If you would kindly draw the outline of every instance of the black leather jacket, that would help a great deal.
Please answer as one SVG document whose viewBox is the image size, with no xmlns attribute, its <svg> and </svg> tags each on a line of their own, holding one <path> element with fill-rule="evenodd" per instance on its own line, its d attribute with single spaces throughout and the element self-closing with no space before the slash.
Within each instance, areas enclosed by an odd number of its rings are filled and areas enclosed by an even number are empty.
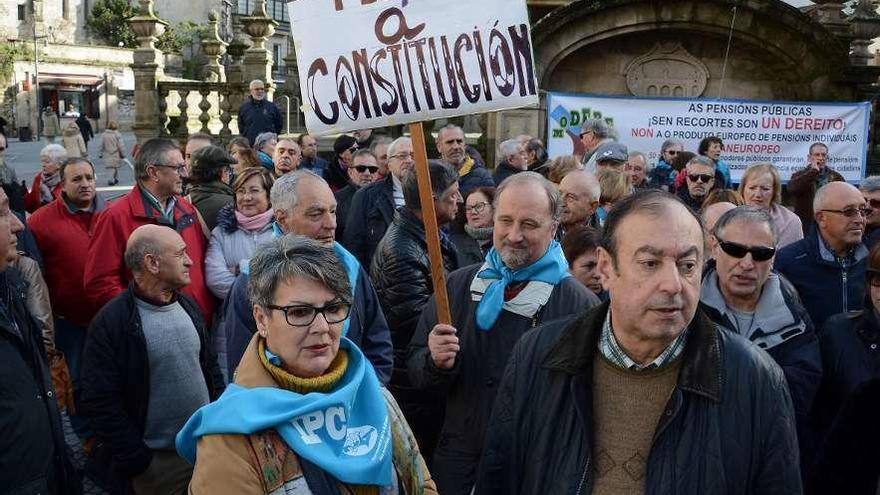
<svg viewBox="0 0 880 495">
<path fill-rule="evenodd" d="M 767 354 L 737 335 L 721 331 L 698 310 L 689 328 L 677 384 L 659 421 L 647 463 L 645 494 L 797 494 L 802 493 L 794 413 L 782 371 Z M 523 336 L 510 359 L 497 395 L 475 494 L 590 494 L 595 476 L 592 371 L 599 334 L 609 307 L 606 303 L 581 315 L 551 323 Z"/>
<path fill-rule="evenodd" d="M 411 338 L 416 328 L 423 308 L 434 291 L 423 222 L 405 207 L 395 213 L 395 218 L 377 247 L 370 273 L 391 333 L 395 356 L 395 368 L 406 369 L 406 355 Z M 447 273 L 458 269 L 458 263 L 455 247 L 445 235 L 441 235 L 441 250 L 443 255 L 444 267 Z"/>
</svg>

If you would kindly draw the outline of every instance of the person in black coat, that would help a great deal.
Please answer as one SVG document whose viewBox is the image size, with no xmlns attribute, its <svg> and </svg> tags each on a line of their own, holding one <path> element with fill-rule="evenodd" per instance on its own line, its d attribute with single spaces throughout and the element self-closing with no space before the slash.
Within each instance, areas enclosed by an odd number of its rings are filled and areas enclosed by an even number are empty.
<svg viewBox="0 0 880 495">
<path fill-rule="evenodd" d="M 128 288 L 105 305 L 90 323 L 82 358 L 81 373 L 82 390 L 80 411 L 97 437 L 96 457 L 110 461 L 108 466 L 101 466 L 119 479 L 133 481 L 136 493 L 159 491 L 156 481 L 163 478 L 169 486 L 187 486 L 192 469 L 175 453 L 173 433 L 181 428 L 186 419 L 200 407 L 219 398 L 225 387 L 212 341 L 198 305 L 178 290 L 189 283 L 188 269 L 192 262 L 185 253 L 186 245 L 181 236 L 168 226 L 144 225 L 133 231 L 126 246 L 125 260 L 134 277 Z M 163 466 L 174 473 L 157 472 L 157 466 Z M 138 489 L 138 483 L 145 483 L 144 488 Z"/>
<path fill-rule="evenodd" d="M 0 491 L 12 494 L 28 494 L 45 493 L 57 495 L 77 495 L 82 493 L 82 486 L 67 455 L 61 419 L 41 334 L 38 325 L 26 308 L 27 284 L 15 269 L 7 266 L 14 236 L 22 230 L 22 224 L 10 210 L 5 193 L 0 192 L 0 290 L 0 363 L 0 428 Z"/>
<path fill-rule="evenodd" d="M 396 210 L 405 204 L 401 183 L 404 173 L 413 170 L 415 164 L 411 139 L 407 137 L 401 137 L 391 143 L 387 149 L 389 174 L 382 180 L 366 186 L 357 191 L 353 196 L 343 238 L 340 242 L 358 259 L 362 266 L 369 267 L 376 248 L 392 221 Z"/>
<path fill-rule="evenodd" d="M 348 169 L 351 166 L 354 153 L 358 151 L 359 148 L 354 137 L 346 135 L 341 135 L 334 141 L 334 151 L 335 155 L 333 161 L 329 163 L 324 171 L 323 177 L 334 193 L 344 188 L 349 184 Z"/>
<path fill-rule="evenodd" d="M 461 231 L 451 231 L 450 237 L 458 252 L 459 261 L 461 266 L 466 266 L 477 263 L 483 263 L 489 250 L 491 249 L 493 240 L 493 226 L 495 187 L 480 187 L 471 191 L 465 198 L 465 222 Z"/>
<path fill-rule="evenodd" d="M 872 379 L 880 379 L 880 320 L 877 315 L 880 304 L 880 244 L 873 248 L 868 256 L 865 280 L 866 292 L 863 310 L 838 314 L 828 319 L 821 328 L 819 334 L 823 365 L 823 377 L 811 416 L 815 430 L 817 447 L 822 442 L 836 418 L 841 407 L 859 385 Z"/>
<path fill-rule="evenodd" d="M 337 203 L 336 213 L 337 217 L 336 239 L 342 239 L 349 214 L 351 210 L 351 204 L 354 196 L 359 189 L 374 182 L 378 176 L 379 169 L 375 155 L 369 149 L 360 149 L 352 156 L 352 165 L 348 168 L 349 185 L 334 193 Z"/>
<path fill-rule="evenodd" d="M 508 179 L 496 192 L 495 243 L 487 258 L 489 266 L 473 265 L 454 271 L 447 280 L 446 289 L 449 299 L 452 325 L 440 324 L 433 298 L 425 306 L 410 344 L 407 361 L 409 377 L 414 387 L 443 393 L 446 399 L 446 412 L 431 471 L 439 492 L 445 495 L 468 495 L 473 487 L 477 465 L 482 454 L 490 415 L 499 383 L 511 351 L 520 338 L 542 323 L 577 313 L 598 303 L 598 299 L 567 273 L 567 266 L 560 248 L 553 238 L 558 217 L 558 193 L 553 185 L 536 172 L 522 172 Z M 556 424 L 551 415 L 545 418 L 548 426 Z"/>
<path fill-rule="evenodd" d="M 94 137 L 94 134 L 92 126 L 89 120 L 85 115 L 81 113 L 75 121 L 79 129 L 86 147 L 90 139 Z"/>
<path fill-rule="evenodd" d="M 794 411 L 782 371 L 770 356 L 740 336 L 717 328 L 699 307 L 704 238 L 698 217 L 671 195 L 659 190 L 640 191 L 616 203 L 605 222 L 598 264 L 610 296 L 609 302 L 576 316 L 550 323 L 522 337 L 512 353 L 496 394 L 485 451 L 480 464 L 475 494 L 622 493 L 627 492 L 701 494 L 742 493 L 765 494 L 801 494 L 801 485 Z"/>
<path fill-rule="evenodd" d="M 422 312 L 434 290 L 416 173 L 407 173 L 402 182 L 406 205 L 395 214 L 394 221 L 377 247 L 370 272 L 381 305 L 390 329 L 394 348 L 394 370 L 389 388 L 403 411 L 425 458 L 431 459 L 443 417 L 443 397 L 434 392 L 412 389 L 406 366 L 406 357 L 410 341 Z M 452 220 L 462 199 L 458 191 L 457 172 L 442 162 L 432 160 L 429 165 L 437 224 L 442 225 Z M 442 231 L 440 237 L 444 268 L 447 273 L 459 268 L 455 247 Z"/>
<path fill-rule="evenodd" d="M 876 450 L 880 442 L 880 424 L 877 420 L 880 415 L 880 379 L 876 378 L 865 382 L 854 390 L 840 410 L 816 458 L 808 481 L 806 494 L 819 495 L 838 493 L 850 495 L 876 495 L 880 479 L 880 465 L 877 461 Z"/>
<path fill-rule="evenodd" d="M 271 132 L 277 135 L 282 132 L 282 118 L 278 108 L 273 102 L 266 100 L 266 91 L 264 82 L 256 79 L 249 83 L 250 96 L 239 108 L 237 120 L 240 135 L 247 137 L 253 147 L 256 136 L 264 132 Z"/>
<path fill-rule="evenodd" d="M 701 294 L 701 305 L 707 316 L 720 327 L 748 339 L 766 351 L 783 370 L 795 410 L 802 457 L 808 459 L 812 451 L 809 435 L 808 417 L 822 376 L 822 366 L 819 342 L 813 324 L 795 289 L 790 282 L 771 269 L 778 239 L 772 225 L 772 219 L 764 210 L 750 206 L 740 206 L 723 214 L 716 223 L 714 229 L 713 257 L 704 273 Z"/>
</svg>

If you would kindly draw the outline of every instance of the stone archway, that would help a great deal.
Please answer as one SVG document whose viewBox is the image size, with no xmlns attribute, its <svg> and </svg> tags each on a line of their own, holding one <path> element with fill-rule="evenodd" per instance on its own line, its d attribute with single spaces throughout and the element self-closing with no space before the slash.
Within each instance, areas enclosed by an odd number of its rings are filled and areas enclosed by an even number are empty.
<svg viewBox="0 0 880 495">
<path fill-rule="evenodd" d="M 698 66 L 702 64 L 706 72 L 705 85 L 698 81 L 690 88 L 698 94 L 682 93 L 682 96 L 812 100 L 823 99 L 846 100 L 853 98 L 852 84 L 841 80 L 848 65 L 848 46 L 822 26 L 798 10 L 778 0 L 606 0 L 580 0 L 558 9 L 539 21 L 532 30 L 540 87 L 552 91 L 587 92 L 618 95 L 637 94 L 632 88 L 632 64 L 636 59 L 647 57 L 658 44 L 680 45 L 679 58 L 684 61 L 689 57 L 697 61 L 692 75 L 686 63 L 670 63 L 674 71 L 684 71 L 688 77 L 700 78 Z M 734 4 L 738 6 L 732 49 L 727 65 L 723 93 L 721 86 L 722 66 Z M 642 78 L 660 77 L 655 70 Z M 676 72 L 669 79 L 683 79 Z"/>
</svg>

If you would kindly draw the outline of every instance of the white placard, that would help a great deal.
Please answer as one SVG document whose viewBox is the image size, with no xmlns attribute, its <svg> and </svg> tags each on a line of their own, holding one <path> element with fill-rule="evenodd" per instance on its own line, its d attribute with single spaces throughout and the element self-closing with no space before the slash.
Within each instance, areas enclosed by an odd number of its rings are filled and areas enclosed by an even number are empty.
<svg viewBox="0 0 880 495">
<path fill-rule="evenodd" d="M 297 0 L 289 3 L 306 125 L 311 133 L 322 134 L 372 128 L 525 106 L 539 103 L 528 15 L 525 0 Z"/>
<path fill-rule="evenodd" d="M 729 165 L 733 182 L 738 183 L 747 166 L 756 162 L 771 162 L 778 168 L 783 181 L 787 182 L 793 173 L 806 166 L 810 145 L 817 142 L 825 143 L 829 149 L 828 165 L 845 177 L 847 181 L 857 183 L 865 174 L 870 103 L 774 102 L 762 101 L 648 98 L 622 98 L 550 93 L 547 100 L 548 116 L 548 152 L 551 157 L 584 153 L 579 137 L 581 124 L 584 119 L 601 118 L 612 124 L 618 135 L 618 139 L 631 150 L 646 153 L 650 164 L 657 161 L 662 143 L 669 138 L 683 141 L 686 151 L 697 152 L 699 143 L 703 138 L 714 135 L 723 139 L 724 149 L 721 159 Z"/>
</svg>

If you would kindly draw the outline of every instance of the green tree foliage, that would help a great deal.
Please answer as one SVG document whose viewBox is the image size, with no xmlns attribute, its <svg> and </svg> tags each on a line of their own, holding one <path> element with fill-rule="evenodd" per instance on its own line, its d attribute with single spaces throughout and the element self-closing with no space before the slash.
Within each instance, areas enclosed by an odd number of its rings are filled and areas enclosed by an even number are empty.
<svg viewBox="0 0 880 495">
<path fill-rule="evenodd" d="M 165 31 L 157 40 L 156 47 L 166 53 L 181 53 L 184 46 L 198 43 L 200 39 L 206 35 L 208 31 L 208 26 L 199 24 L 189 21 L 185 21 L 166 27 Z"/>
<path fill-rule="evenodd" d="M 12 78 L 13 68 L 14 62 L 18 60 L 33 60 L 33 53 L 31 48 L 28 44 L 22 43 L 0 43 L 0 86 L 4 86 L 10 82 Z"/>
<path fill-rule="evenodd" d="M 121 41 L 123 47 L 133 48 L 137 46 L 136 35 L 127 21 L 137 13 L 136 9 L 130 5 L 127 0 L 97 0 L 92 9 L 87 21 L 87 26 L 96 36 L 109 45 L 117 47 Z"/>
</svg>

